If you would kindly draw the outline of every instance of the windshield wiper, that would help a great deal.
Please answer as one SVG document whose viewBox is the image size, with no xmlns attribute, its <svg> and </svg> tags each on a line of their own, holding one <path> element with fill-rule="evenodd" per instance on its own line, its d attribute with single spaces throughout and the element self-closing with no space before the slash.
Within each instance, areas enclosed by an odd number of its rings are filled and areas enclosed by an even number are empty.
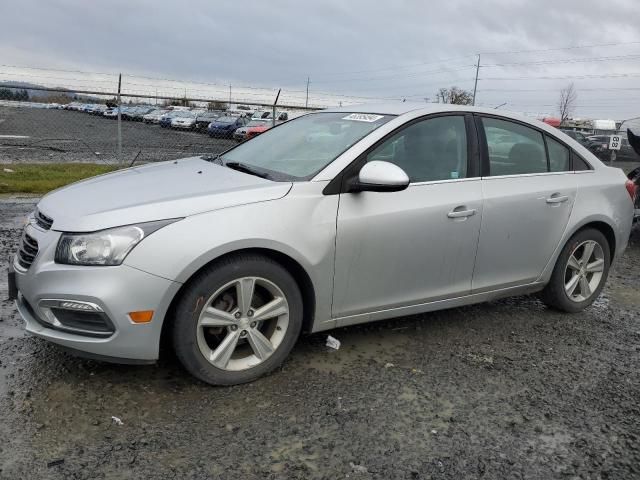
<svg viewBox="0 0 640 480">
<path fill-rule="evenodd" d="M 266 179 L 270 179 L 270 174 L 260 171 L 249 165 L 239 162 L 228 162 L 223 165 L 230 168 L 241 172 L 246 173 L 260 177 Z"/>
</svg>

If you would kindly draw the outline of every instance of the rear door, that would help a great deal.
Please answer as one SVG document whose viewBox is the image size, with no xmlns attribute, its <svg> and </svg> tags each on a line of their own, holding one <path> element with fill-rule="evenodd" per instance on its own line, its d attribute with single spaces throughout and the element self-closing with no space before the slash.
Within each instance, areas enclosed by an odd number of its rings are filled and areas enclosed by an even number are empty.
<svg viewBox="0 0 640 480">
<path fill-rule="evenodd" d="M 577 190 L 575 176 L 570 170 L 570 149 L 543 132 L 523 123 L 508 119 L 486 116 L 476 116 L 476 125 L 481 142 L 482 158 L 482 169 L 483 215 L 472 287 L 474 293 L 530 283 L 538 279 L 556 249 L 568 222 L 574 203 Z"/>
</svg>

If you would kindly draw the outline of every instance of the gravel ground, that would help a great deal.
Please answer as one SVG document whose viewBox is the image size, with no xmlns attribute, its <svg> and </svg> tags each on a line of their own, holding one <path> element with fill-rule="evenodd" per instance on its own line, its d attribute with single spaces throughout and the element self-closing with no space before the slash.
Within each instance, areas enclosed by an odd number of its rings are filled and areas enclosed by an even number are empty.
<svg viewBox="0 0 640 480">
<path fill-rule="evenodd" d="M 60 110 L 7 107 L 0 107 L 0 163 L 41 162 L 97 162 L 116 163 L 117 141 L 117 121 L 80 112 Z M 188 131 L 179 131 L 138 122 L 122 121 L 123 160 L 128 164 L 137 157 L 136 162 L 144 162 L 168 160 L 207 153 L 218 153 L 236 144 L 233 140 L 213 139 L 204 134 Z"/>
<path fill-rule="evenodd" d="M 549 310 L 531 296 L 330 331 L 343 345 L 337 352 L 324 347 L 326 333 L 303 337 L 284 366 L 269 376 L 251 384 L 227 388 L 211 388 L 192 379 L 169 354 L 154 366 L 118 366 L 74 358 L 42 340 L 26 336 L 12 302 L 0 300 L 0 439 L 0 479 L 108 479 L 131 478 L 160 479 L 298 479 L 315 478 L 394 479 L 640 479 L 640 234 L 635 230 L 628 250 L 612 272 L 607 288 L 596 304 L 581 314 L 564 315 Z M 6 298 L 6 267 L 20 233 L 21 218 L 33 207 L 33 200 L 0 202 L 0 298 Z M 118 426 L 111 417 L 116 416 L 124 423 Z"/>
</svg>

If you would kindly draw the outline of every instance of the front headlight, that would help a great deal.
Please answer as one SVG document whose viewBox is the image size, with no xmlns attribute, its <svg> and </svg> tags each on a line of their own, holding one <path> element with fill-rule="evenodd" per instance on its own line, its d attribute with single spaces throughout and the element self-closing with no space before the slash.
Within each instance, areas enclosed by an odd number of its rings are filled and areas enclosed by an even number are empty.
<svg viewBox="0 0 640 480">
<path fill-rule="evenodd" d="M 142 239 L 161 228 L 180 219 L 171 219 L 160 221 L 150 222 L 113 228 L 91 233 L 63 233 L 58 242 L 55 255 L 55 262 L 63 264 L 95 266 L 109 266 L 120 265 L 130 252 Z"/>
</svg>

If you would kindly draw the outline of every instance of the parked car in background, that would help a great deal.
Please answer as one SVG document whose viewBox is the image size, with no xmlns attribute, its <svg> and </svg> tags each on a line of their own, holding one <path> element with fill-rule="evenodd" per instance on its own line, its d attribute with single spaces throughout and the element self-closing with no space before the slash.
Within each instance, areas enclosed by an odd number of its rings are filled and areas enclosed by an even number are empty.
<svg viewBox="0 0 640 480">
<path fill-rule="evenodd" d="M 248 130 L 253 128 L 260 127 L 271 126 L 271 120 L 267 119 L 253 119 L 244 126 L 236 129 L 233 134 L 233 138 L 237 141 L 241 142 L 247 139 L 247 134 Z"/>
<path fill-rule="evenodd" d="M 248 123 L 248 117 L 223 116 L 218 118 L 209 124 L 207 131 L 210 137 L 227 138 L 232 138 L 234 131 Z"/>
<path fill-rule="evenodd" d="M 615 134 L 621 137 L 621 149 L 616 151 L 615 160 L 613 161 L 636 162 L 640 162 L 640 155 L 638 155 L 630 143 L 626 131 L 622 132 L 619 132 Z"/>
<path fill-rule="evenodd" d="M 561 131 L 572 138 L 580 143 L 584 146 L 588 145 L 590 143 L 586 135 L 579 131 L 567 129 L 560 129 Z"/>
<path fill-rule="evenodd" d="M 196 124 L 196 113 L 189 111 L 177 111 L 173 117 L 170 124 L 171 128 L 182 129 L 194 129 Z"/>
<path fill-rule="evenodd" d="M 272 121 L 269 120 L 261 125 L 257 125 L 247 129 L 246 131 L 244 140 L 248 140 L 263 133 L 268 130 L 273 126 Z"/>
<path fill-rule="evenodd" d="M 272 116 L 272 111 L 265 110 L 253 112 L 252 117 L 251 115 L 252 120 L 255 119 L 271 119 L 273 115 Z M 287 121 L 289 118 L 289 113 L 285 111 L 276 111 L 276 120 L 280 122 Z"/>
<path fill-rule="evenodd" d="M 589 135 L 586 139 L 590 142 L 587 148 L 596 156 L 602 161 L 609 161 L 611 156 L 611 152 L 609 151 L 610 135 Z"/>
<path fill-rule="evenodd" d="M 170 111 L 166 109 L 156 109 L 148 113 L 143 116 L 143 123 L 157 124 L 159 123 L 162 115 Z"/>
<path fill-rule="evenodd" d="M 91 104 L 86 107 L 86 113 L 89 113 L 95 115 L 101 115 L 107 110 L 107 106 L 103 104 Z"/>
<path fill-rule="evenodd" d="M 122 119 L 131 121 L 135 121 L 142 120 L 142 118 L 145 114 L 150 112 L 154 107 L 136 106 L 131 106 L 126 109 L 122 114 Z"/>
<path fill-rule="evenodd" d="M 142 122 L 144 118 L 145 115 L 155 110 L 155 108 L 151 106 L 142 106 L 144 107 L 140 107 L 136 108 L 134 112 L 130 115 L 130 119 L 134 121 L 138 121 Z"/>
<path fill-rule="evenodd" d="M 159 125 L 163 128 L 170 128 L 171 126 L 171 122 L 174 117 L 180 110 L 171 110 L 161 115 L 159 122 L 158 121 Z"/>
<path fill-rule="evenodd" d="M 224 116 L 224 112 L 220 111 L 204 111 L 206 112 L 199 113 L 196 117 L 196 124 L 195 128 L 199 131 L 206 131 L 210 123 L 220 117 Z"/>
<path fill-rule="evenodd" d="M 153 362 L 158 358 L 161 338 L 167 339 L 186 370 L 206 383 L 228 385 L 251 381 L 277 368 L 285 360 L 303 330 L 311 332 L 477 303 L 507 296 L 538 293 L 546 306 L 564 312 L 578 312 L 590 306 L 603 290 L 612 262 L 623 255 L 631 229 L 635 188 L 620 169 L 605 166 L 585 148 L 553 127 L 520 115 L 465 106 L 398 103 L 348 107 L 303 115 L 217 156 L 168 161 L 127 169 L 68 185 L 44 196 L 28 219 L 7 283 L 29 333 L 100 359 L 128 362 Z M 495 139 L 512 144 L 508 150 L 490 148 Z"/>
<path fill-rule="evenodd" d="M 118 114 L 118 110 L 120 110 L 121 117 L 122 116 L 122 112 L 124 108 L 125 107 L 120 107 L 109 108 L 103 113 L 103 117 L 113 119 L 117 118 Z"/>
</svg>

